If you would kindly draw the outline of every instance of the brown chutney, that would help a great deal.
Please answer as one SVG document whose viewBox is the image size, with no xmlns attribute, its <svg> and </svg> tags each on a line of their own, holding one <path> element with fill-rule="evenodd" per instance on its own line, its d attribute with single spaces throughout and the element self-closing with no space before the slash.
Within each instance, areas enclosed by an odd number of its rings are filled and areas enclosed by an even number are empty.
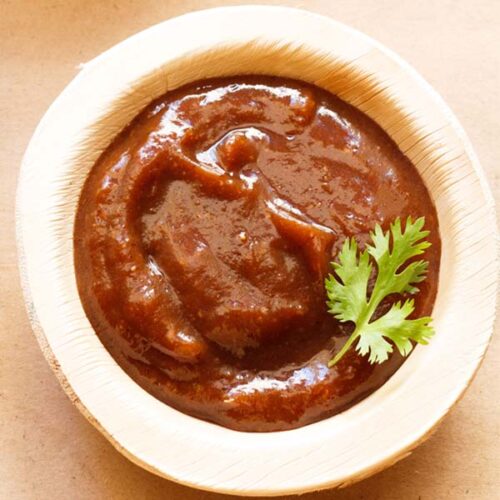
<svg viewBox="0 0 500 500">
<path fill-rule="evenodd" d="M 353 235 L 363 246 L 377 222 L 384 228 L 397 217 L 425 217 L 432 247 L 423 255 L 429 262 L 428 279 L 418 287 L 415 316 L 431 313 L 437 289 L 440 253 L 437 215 L 428 191 L 413 165 L 378 125 L 358 110 L 325 91 L 303 82 L 274 77 L 246 76 L 197 82 L 168 93 L 151 103 L 107 148 L 90 172 L 80 198 L 74 234 L 75 264 L 80 298 L 94 330 L 117 362 L 137 383 L 160 400 L 188 414 L 238 430 L 253 431 L 284 430 L 302 426 L 342 411 L 380 387 L 399 367 L 403 359 L 396 353 L 383 365 L 372 365 L 352 349 L 333 369 L 326 365 L 352 332 L 351 324 L 340 324 L 327 312 L 324 279 L 344 240 Z"/>
</svg>

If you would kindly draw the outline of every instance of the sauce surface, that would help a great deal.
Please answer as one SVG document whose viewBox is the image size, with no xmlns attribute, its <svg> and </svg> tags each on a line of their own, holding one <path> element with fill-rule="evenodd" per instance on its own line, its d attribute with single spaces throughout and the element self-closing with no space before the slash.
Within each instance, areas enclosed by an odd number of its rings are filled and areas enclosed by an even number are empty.
<svg viewBox="0 0 500 500">
<path fill-rule="evenodd" d="M 94 165 L 82 192 L 75 225 L 75 263 L 80 296 L 87 315 L 104 345 L 128 374 L 155 397 L 184 412 L 235 429 L 249 431 L 283 430 L 305 425 L 343 410 L 381 386 L 403 362 L 397 353 L 382 365 L 372 365 L 352 349 L 333 369 L 326 365 L 352 332 L 352 325 L 338 323 L 327 311 L 323 281 L 345 238 L 353 236 L 363 245 L 377 222 L 385 228 L 398 216 L 425 216 L 432 246 L 423 257 L 429 261 L 428 277 L 416 297 L 416 315 L 431 314 L 437 287 L 440 251 L 437 216 L 432 201 L 414 166 L 379 126 L 358 110 L 325 91 L 305 83 L 281 78 L 257 76 L 210 80 L 185 86 L 154 101 L 117 137 Z"/>
</svg>

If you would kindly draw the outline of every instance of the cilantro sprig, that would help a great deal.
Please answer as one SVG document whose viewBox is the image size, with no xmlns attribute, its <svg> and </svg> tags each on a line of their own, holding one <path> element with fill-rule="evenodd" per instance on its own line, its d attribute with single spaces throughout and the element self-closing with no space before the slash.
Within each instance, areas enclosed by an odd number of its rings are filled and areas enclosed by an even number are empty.
<svg viewBox="0 0 500 500">
<path fill-rule="evenodd" d="M 361 355 L 369 354 L 369 363 L 381 363 L 387 360 L 393 349 L 392 342 L 403 356 L 409 355 L 413 347 L 412 341 L 425 345 L 434 333 L 430 317 L 423 317 L 416 319 L 408 319 L 414 310 L 414 299 L 408 299 L 393 303 L 389 310 L 379 317 L 374 318 L 381 303 L 387 296 L 395 294 L 414 294 L 418 292 L 416 285 L 425 279 L 429 263 L 424 260 L 414 260 L 408 263 L 409 259 L 422 254 L 432 244 L 424 239 L 429 235 L 429 231 L 423 230 L 426 218 L 422 217 L 414 221 L 409 216 L 403 231 L 400 218 L 396 219 L 390 226 L 390 231 L 384 232 L 378 223 L 370 236 L 372 242 L 360 253 L 355 238 L 345 240 L 337 261 L 331 263 L 334 273 L 329 275 L 325 281 L 329 310 L 340 322 L 353 322 L 356 327 L 342 348 L 329 363 L 330 367 L 336 364 L 357 340 L 356 349 Z M 373 289 L 369 293 L 369 281 L 375 264 L 377 272 Z"/>
</svg>

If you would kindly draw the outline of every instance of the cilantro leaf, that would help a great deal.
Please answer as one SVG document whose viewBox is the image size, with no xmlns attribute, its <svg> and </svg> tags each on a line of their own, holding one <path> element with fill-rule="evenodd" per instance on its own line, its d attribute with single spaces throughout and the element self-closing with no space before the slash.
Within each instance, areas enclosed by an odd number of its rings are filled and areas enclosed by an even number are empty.
<svg viewBox="0 0 500 500">
<path fill-rule="evenodd" d="M 408 260 L 424 253 L 431 244 L 425 239 L 430 233 L 423 229 L 426 220 L 422 217 L 414 221 L 409 216 L 403 229 L 399 217 L 390 225 L 390 229 L 385 233 L 378 224 L 370 235 L 371 241 L 363 252 L 359 252 L 357 243 L 354 238 L 346 239 L 339 254 L 338 261 L 331 263 L 334 273 L 329 275 L 325 281 L 328 309 L 340 322 L 354 322 L 355 329 L 343 347 L 330 362 L 329 366 L 335 365 L 357 339 L 356 350 L 362 355 L 368 355 L 369 363 L 381 363 L 387 360 L 395 345 L 403 356 L 408 355 L 413 348 L 413 342 L 427 344 L 434 333 L 430 317 L 407 319 L 414 311 L 414 299 L 408 299 L 403 302 L 394 303 L 386 313 L 376 319 L 373 318 L 381 302 L 389 295 L 407 293 L 414 294 L 418 292 L 416 285 L 425 279 L 429 263 L 424 260 L 414 261 L 408 264 Z M 368 287 L 374 264 L 377 270 L 374 286 L 370 294 Z"/>
<path fill-rule="evenodd" d="M 327 279 L 326 285 L 328 294 L 334 296 L 336 300 L 328 301 L 329 311 L 338 319 L 343 322 L 347 321 L 351 321 L 355 322 L 367 306 L 367 293 L 368 283 L 372 270 L 367 251 L 363 252 L 358 260 L 357 256 L 358 246 L 354 239 L 346 239 L 339 256 L 339 263 L 333 262 L 331 265 L 342 282 Z"/>
</svg>

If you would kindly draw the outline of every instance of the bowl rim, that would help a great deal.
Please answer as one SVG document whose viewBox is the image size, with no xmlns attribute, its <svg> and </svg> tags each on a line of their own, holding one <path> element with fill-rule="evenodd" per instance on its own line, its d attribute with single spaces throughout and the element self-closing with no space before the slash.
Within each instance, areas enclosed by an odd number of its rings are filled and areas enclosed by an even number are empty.
<svg viewBox="0 0 500 500">
<path fill-rule="evenodd" d="M 432 87 L 401 58 L 367 36 L 330 18 L 288 7 L 242 6 L 202 10 L 171 19 L 126 39 L 87 64 L 50 107 L 37 128 L 24 157 L 18 183 L 16 222 L 19 268 L 28 315 L 41 349 L 68 396 L 84 415 L 122 453 L 137 464 L 161 476 L 192 487 L 224 493 L 255 496 L 299 493 L 349 484 L 385 468 L 410 453 L 413 448 L 426 439 L 462 395 L 481 363 L 493 330 L 498 279 L 498 238 L 493 199 L 483 172 L 469 142 L 454 115 Z M 96 108 L 108 99 L 118 106 L 113 90 L 126 88 L 123 81 L 107 84 L 104 96 L 92 97 L 101 72 L 111 79 L 113 70 L 130 86 L 120 106 L 127 108 L 129 97 L 148 84 L 156 96 L 180 85 L 170 67 L 168 76 L 163 74 L 162 55 L 154 52 L 128 71 L 121 68 L 123 61 L 181 33 L 190 33 L 196 26 L 200 30 L 191 46 L 171 49 L 170 62 L 182 56 L 182 64 L 205 57 L 209 48 L 224 46 L 221 54 L 244 43 L 255 52 L 270 50 L 262 41 L 272 42 L 297 64 L 315 64 L 326 57 L 343 57 L 355 68 L 360 67 L 378 77 L 392 75 L 396 81 L 388 81 L 381 93 L 403 89 L 417 91 L 435 107 L 421 119 L 431 127 L 433 145 L 443 147 L 435 158 L 413 143 L 405 147 L 426 158 L 427 166 L 421 173 L 431 178 L 438 166 L 447 183 L 439 197 L 470 182 L 465 201 L 453 199 L 453 211 L 471 218 L 467 227 L 454 229 L 459 236 L 450 237 L 450 275 L 442 277 L 448 285 L 460 286 L 456 280 L 458 271 L 477 271 L 481 276 L 466 280 L 478 297 L 461 294 L 472 303 L 463 307 L 465 313 L 482 298 L 484 303 L 474 315 L 482 328 L 466 347 L 453 353 L 462 364 L 453 374 L 456 378 L 440 385 L 442 401 L 418 400 L 430 409 L 412 409 L 409 389 L 419 390 L 423 366 L 436 367 L 438 343 L 424 351 L 419 348 L 391 380 L 370 397 L 344 413 L 303 428 L 277 433 L 256 434 L 242 433 L 197 420 L 159 403 L 124 375 L 96 337 L 82 313 L 78 297 L 64 295 L 69 290 L 60 284 L 74 269 L 61 270 L 63 250 L 71 252 L 71 241 L 59 241 L 57 233 L 65 223 L 54 216 L 54 210 L 67 210 L 64 191 L 82 175 L 77 171 L 64 187 L 57 185 L 58 178 L 41 182 L 37 169 L 52 175 L 45 162 L 53 157 L 57 132 L 64 138 L 59 122 L 67 106 L 84 97 Z M 351 432 L 367 421 L 365 411 L 374 417 L 381 413 L 373 404 L 393 404 L 399 398 L 402 413 L 410 408 L 425 420 L 416 424 L 405 423 L 395 444 L 387 439 L 372 445 L 359 456 L 350 455 L 344 442 L 343 457 L 327 446 L 326 437 L 342 439 L 331 427 Z M 84 161 L 93 164 L 81 151 L 74 153 L 64 142 L 54 164 L 79 166 Z M 146 93 L 114 123 L 115 135 L 152 97 Z M 83 113 L 74 123 L 81 131 L 98 130 L 104 126 Z M 481 245 L 481 268 L 472 267 L 466 246 Z M 95 394 L 102 382 L 97 377 L 111 374 L 114 388 L 101 396 Z M 152 442 L 151 430 L 161 429 L 161 442 L 174 446 L 166 451 Z M 330 52 L 316 55 L 316 63 L 300 52 L 305 46 Z M 357 104 L 347 89 L 344 98 L 370 115 L 367 102 Z M 439 325 L 444 333 L 453 325 L 463 331 L 459 324 L 444 317 Z M 63 326 L 55 316 L 64 307 L 70 307 Z M 378 103 L 380 88 L 372 86 L 369 102 Z M 479 195 L 479 204 L 468 212 L 465 204 Z M 452 176 L 451 166 L 468 174 L 462 179 Z M 440 292 L 439 308 L 446 312 L 448 305 Z M 47 243 L 46 255 L 40 256 L 39 241 Z M 46 294 L 47 278 L 53 279 L 54 290 Z M 312 462 L 320 472 L 302 473 Z M 431 140 L 426 131 L 422 133 L 422 146 Z M 141 81 L 144 76 L 153 75 L 157 83 Z M 408 131 L 396 141 L 402 149 Z M 115 409 L 109 409 L 111 392 L 115 398 Z M 98 358 L 90 360 L 85 357 L 99 350 Z M 124 410 L 118 419 L 111 410 Z M 226 28 L 225 34 L 216 32 L 221 25 Z M 196 43 L 206 48 L 195 53 Z M 173 428 L 166 428 L 162 419 L 166 419 Z M 443 130 L 435 126 L 444 120 Z M 368 432 L 361 437 L 374 439 Z M 101 149 L 108 145 L 103 137 Z M 193 444 L 190 435 L 199 437 Z M 456 304 L 451 311 L 459 313 Z"/>
</svg>

